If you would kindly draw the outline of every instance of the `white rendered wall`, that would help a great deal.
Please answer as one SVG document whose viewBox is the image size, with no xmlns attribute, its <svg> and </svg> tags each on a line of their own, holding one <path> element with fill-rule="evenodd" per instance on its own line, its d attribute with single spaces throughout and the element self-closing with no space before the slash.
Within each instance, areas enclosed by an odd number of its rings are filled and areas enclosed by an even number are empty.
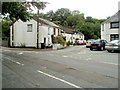
<svg viewBox="0 0 120 90">
<path fill-rule="evenodd" d="M 24 45 L 28 47 L 36 47 L 37 41 L 37 31 L 36 33 L 37 29 L 37 25 L 36 27 L 37 23 L 35 20 L 31 20 L 26 22 L 22 22 L 21 20 L 17 20 L 19 21 L 15 22 L 14 27 L 14 46 L 20 46 Z M 32 24 L 32 32 L 27 32 L 27 26 L 28 24 Z"/>
</svg>

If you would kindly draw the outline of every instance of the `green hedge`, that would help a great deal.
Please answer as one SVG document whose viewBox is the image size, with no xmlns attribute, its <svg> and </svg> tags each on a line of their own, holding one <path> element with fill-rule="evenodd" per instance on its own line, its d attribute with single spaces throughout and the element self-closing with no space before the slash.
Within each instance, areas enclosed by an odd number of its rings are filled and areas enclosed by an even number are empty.
<svg viewBox="0 0 120 90">
<path fill-rule="evenodd" d="M 65 38 L 61 36 L 56 36 L 55 38 L 54 36 L 53 43 L 56 44 L 60 44 L 65 45 L 66 43 Z"/>
</svg>

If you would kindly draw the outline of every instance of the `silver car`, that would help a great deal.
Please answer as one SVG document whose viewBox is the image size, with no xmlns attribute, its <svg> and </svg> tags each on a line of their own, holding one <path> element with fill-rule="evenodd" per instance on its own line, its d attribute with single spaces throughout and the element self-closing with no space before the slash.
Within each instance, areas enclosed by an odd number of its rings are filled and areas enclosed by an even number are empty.
<svg viewBox="0 0 120 90">
<path fill-rule="evenodd" d="M 90 48 L 91 44 L 94 40 L 95 39 L 91 39 L 87 40 L 86 44 L 86 48 Z"/>
<path fill-rule="evenodd" d="M 120 51 L 120 40 L 114 40 L 106 44 L 105 49 L 109 52 L 116 51 Z"/>
</svg>

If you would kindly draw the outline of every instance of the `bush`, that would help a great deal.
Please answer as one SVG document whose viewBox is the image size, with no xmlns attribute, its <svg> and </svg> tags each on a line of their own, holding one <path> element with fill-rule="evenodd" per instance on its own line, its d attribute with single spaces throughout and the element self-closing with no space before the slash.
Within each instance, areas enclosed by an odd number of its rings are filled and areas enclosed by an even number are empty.
<svg viewBox="0 0 120 90">
<path fill-rule="evenodd" d="M 72 45 L 73 45 L 73 42 L 68 41 L 67 44 L 67 46 Z"/>
<path fill-rule="evenodd" d="M 23 43 L 21 43 L 21 47 L 23 48 L 27 46 Z"/>
<path fill-rule="evenodd" d="M 54 37 L 53 42 L 55 44 L 60 44 L 65 45 L 66 44 L 66 40 L 65 42 L 64 37 L 60 36 L 56 36 L 58 37 Z"/>
</svg>

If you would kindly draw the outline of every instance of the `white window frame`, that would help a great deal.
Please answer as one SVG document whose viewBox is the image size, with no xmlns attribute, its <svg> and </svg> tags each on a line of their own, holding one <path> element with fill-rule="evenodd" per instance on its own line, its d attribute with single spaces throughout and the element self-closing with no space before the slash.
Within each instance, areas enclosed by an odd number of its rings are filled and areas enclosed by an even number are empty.
<svg viewBox="0 0 120 90">
<path fill-rule="evenodd" d="M 32 26 L 34 25 L 30 24 L 27 24 L 27 32 L 32 32 L 32 28 L 33 30 Z"/>
</svg>

